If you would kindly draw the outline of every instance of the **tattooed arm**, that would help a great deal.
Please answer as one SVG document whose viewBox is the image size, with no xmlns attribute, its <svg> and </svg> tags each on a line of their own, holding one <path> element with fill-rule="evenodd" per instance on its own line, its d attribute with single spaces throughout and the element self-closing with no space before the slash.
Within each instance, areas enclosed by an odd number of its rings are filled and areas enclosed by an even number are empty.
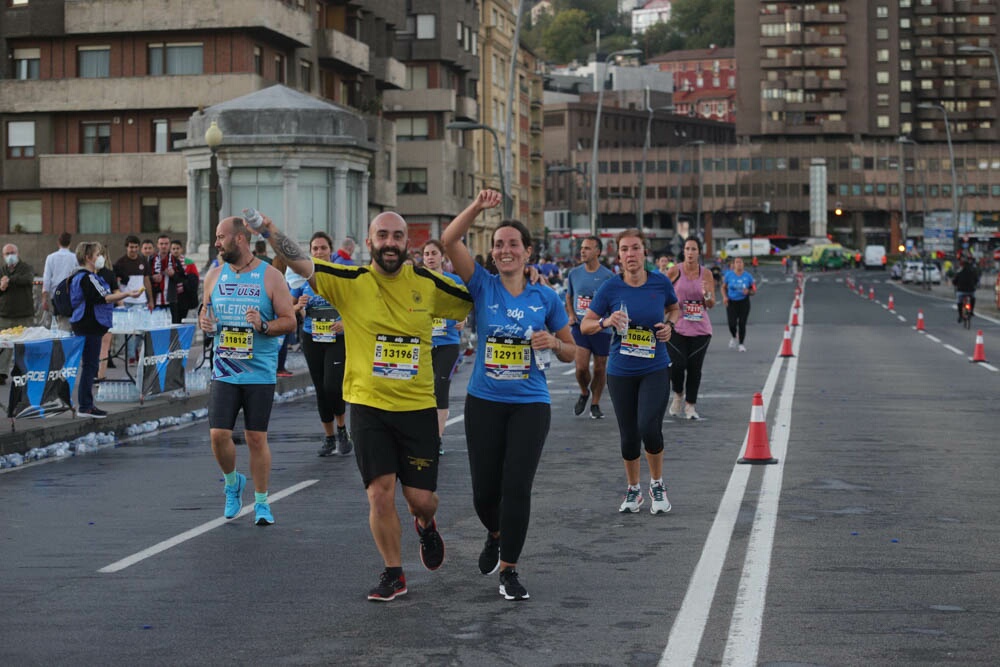
<svg viewBox="0 0 1000 667">
<path fill-rule="evenodd" d="M 302 249 L 300 245 L 280 231 L 269 217 L 262 214 L 263 222 L 263 229 L 268 232 L 267 238 L 276 255 L 284 259 L 288 267 L 308 280 L 314 274 L 314 267 L 311 257 Z"/>
</svg>

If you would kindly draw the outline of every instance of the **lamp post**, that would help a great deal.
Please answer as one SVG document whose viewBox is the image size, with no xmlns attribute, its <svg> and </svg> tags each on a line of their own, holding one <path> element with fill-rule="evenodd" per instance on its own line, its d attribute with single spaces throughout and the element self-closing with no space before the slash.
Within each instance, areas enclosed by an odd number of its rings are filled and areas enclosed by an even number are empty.
<svg viewBox="0 0 1000 667">
<path fill-rule="evenodd" d="M 936 109 L 942 112 L 945 126 L 947 142 L 949 154 L 951 178 L 952 182 L 952 208 L 953 240 L 953 250 L 957 251 L 959 247 L 958 195 L 957 190 L 957 177 L 951 133 L 947 110 L 943 105 L 930 103 L 920 103 L 917 108 L 928 109 Z"/>
<path fill-rule="evenodd" d="M 498 137 L 496 130 L 490 126 L 480 123 L 469 121 L 454 121 L 446 124 L 446 129 L 463 131 L 472 130 L 484 130 L 488 132 L 492 135 L 494 143 L 494 149 L 496 158 L 501 190 L 503 205 L 503 214 L 505 219 L 510 219 L 512 215 L 512 203 L 508 198 L 504 168 Z"/>
<path fill-rule="evenodd" d="M 639 49 L 625 49 L 611 52 L 606 58 L 599 78 L 597 72 L 597 62 L 595 58 L 595 82 L 598 86 L 599 91 L 596 112 L 590 169 L 590 223 L 592 236 L 597 234 L 597 175 L 598 149 L 600 133 L 602 108 L 606 75 L 611 61 L 617 57 L 638 55 L 643 52 Z"/>
<path fill-rule="evenodd" d="M 224 137 L 223 133 L 214 119 L 204 134 L 205 142 L 210 151 L 209 196 L 210 222 L 218 224 L 222 203 L 222 197 L 219 188 L 219 183 L 217 157 L 217 150 Z M 209 256 L 213 260 L 216 253 L 215 244 L 210 240 L 214 238 L 214 226 L 210 225 L 208 232 L 209 244 Z"/>
<path fill-rule="evenodd" d="M 696 165 L 695 166 L 698 175 L 697 182 L 697 197 L 695 225 L 695 236 L 701 242 L 701 214 L 702 208 L 703 186 L 702 155 L 702 146 L 706 143 L 702 140 L 696 140 L 687 142 L 686 146 L 698 146 Z"/>
<path fill-rule="evenodd" d="M 547 168 L 547 173 L 552 174 L 582 174 L 585 178 L 586 174 L 580 165 L 574 166 L 554 165 Z M 568 193 L 569 198 L 568 205 L 570 228 L 572 232 L 573 226 L 573 206 L 575 202 L 574 195 L 574 188 L 575 176 L 569 176 Z"/>
<path fill-rule="evenodd" d="M 649 90 L 647 87 L 646 92 L 646 107 L 648 114 L 643 147 L 639 186 L 640 191 L 639 198 L 637 227 L 642 228 L 644 223 L 645 201 L 647 158 L 651 140 L 651 126 L 655 112 L 659 110 L 665 110 L 674 111 L 675 107 L 671 105 L 654 108 L 650 107 L 649 102 Z"/>
<path fill-rule="evenodd" d="M 908 233 L 908 224 L 906 194 L 905 157 L 904 145 L 916 143 L 905 135 L 901 135 L 897 140 L 899 147 L 899 161 L 898 165 L 899 171 L 900 188 L 901 232 L 903 248 L 905 253 L 906 244 Z"/>
<path fill-rule="evenodd" d="M 968 45 L 961 45 L 957 50 L 962 53 L 978 53 L 982 54 L 989 53 L 992 57 L 997 78 L 998 90 L 1000 92 L 1000 60 L 998 57 L 997 51 L 988 47 Z"/>
</svg>

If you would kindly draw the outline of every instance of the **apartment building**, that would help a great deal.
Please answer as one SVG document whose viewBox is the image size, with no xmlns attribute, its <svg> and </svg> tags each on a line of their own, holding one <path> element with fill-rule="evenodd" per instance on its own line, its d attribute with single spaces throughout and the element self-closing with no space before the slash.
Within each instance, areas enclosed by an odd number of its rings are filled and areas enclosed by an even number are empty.
<svg viewBox="0 0 1000 667">
<path fill-rule="evenodd" d="M 722 48 L 713 46 L 707 49 L 677 50 L 651 58 L 648 63 L 673 76 L 673 84 L 675 113 L 679 115 L 696 115 L 704 118 L 734 123 L 736 114 L 736 84 L 737 70 L 734 49 L 730 47 Z"/>
</svg>

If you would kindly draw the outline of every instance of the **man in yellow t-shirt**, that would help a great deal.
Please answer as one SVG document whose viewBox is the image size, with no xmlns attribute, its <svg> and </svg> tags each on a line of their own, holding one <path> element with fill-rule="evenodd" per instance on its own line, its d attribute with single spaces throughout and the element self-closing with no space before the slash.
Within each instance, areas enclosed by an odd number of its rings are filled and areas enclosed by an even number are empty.
<svg viewBox="0 0 1000 667">
<path fill-rule="evenodd" d="M 407 225 L 400 215 L 387 211 L 372 219 L 366 244 L 373 261 L 367 266 L 347 266 L 312 259 L 265 216 L 261 232 L 268 238 L 277 256 L 282 256 L 293 271 L 308 278 L 313 290 L 341 312 L 346 350 L 344 398 L 350 405 L 350 426 L 357 462 L 368 494 L 372 535 L 386 565 L 378 585 L 369 592 L 368 600 L 388 601 L 407 592 L 401 561 L 401 528 L 395 505 L 395 486 L 398 478 L 420 539 L 420 558 L 427 569 L 436 570 L 444 560 L 444 545 L 434 519 L 438 503 L 436 489 L 439 441 L 431 356 L 432 318 L 463 320 L 473 304 L 467 288 L 436 272 L 407 264 Z"/>
</svg>

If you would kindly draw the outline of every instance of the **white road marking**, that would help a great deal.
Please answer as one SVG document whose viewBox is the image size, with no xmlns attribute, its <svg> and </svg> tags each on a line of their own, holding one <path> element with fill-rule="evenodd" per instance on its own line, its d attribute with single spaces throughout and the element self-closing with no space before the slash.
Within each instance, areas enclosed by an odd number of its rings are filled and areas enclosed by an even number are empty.
<svg viewBox="0 0 1000 667">
<path fill-rule="evenodd" d="M 902 322 L 906 322 L 906 318 L 900 315 L 897 315 L 898 320 Z"/>
<path fill-rule="evenodd" d="M 943 347 L 963 357 L 965 353 L 962 351 L 949 344 L 944 344 Z"/>
<path fill-rule="evenodd" d="M 984 368 L 993 372 L 998 372 L 999 369 L 989 364 L 984 362 L 980 362 L 978 365 L 983 368 Z"/>
<path fill-rule="evenodd" d="M 464 420 L 464 414 L 453 417 L 449 418 L 445 423 L 446 427 L 453 424 Z"/>
<path fill-rule="evenodd" d="M 925 334 L 925 335 L 927 339 L 937 343 L 941 343 L 940 339 L 930 334 Z"/>
<path fill-rule="evenodd" d="M 233 519 L 217 518 L 159 543 L 100 569 L 98 573 L 112 573 L 117 572 L 209 531 L 246 515 L 254 511 L 253 504 L 249 503 Z M 320 480 L 313 479 L 301 482 L 276 493 L 270 494 L 268 499 L 271 504 L 316 483 Z"/>
<path fill-rule="evenodd" d="M 562 375 L 565 376 L 575 374 L 576 370 L 574 365 L 574 367 L 568 370 L 563 372 Z"/>
</svg>

